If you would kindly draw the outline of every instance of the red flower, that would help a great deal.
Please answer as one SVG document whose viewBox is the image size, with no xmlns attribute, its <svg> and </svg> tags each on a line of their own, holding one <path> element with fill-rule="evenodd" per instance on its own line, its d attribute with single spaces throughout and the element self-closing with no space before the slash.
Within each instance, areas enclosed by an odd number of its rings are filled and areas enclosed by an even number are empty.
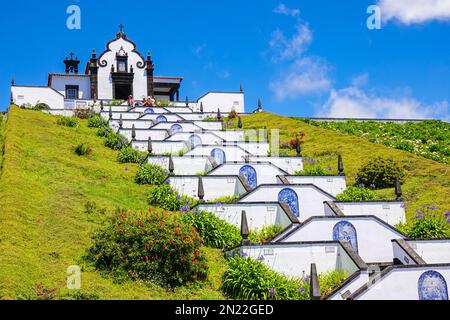
<svg viewBox="0 0 450 320">
<path fill-rule="evenodd" d="M 152 208 L 151 207 L 147 209 L 149 210 L 147 211 L 152 212 Z"/>
<path fill-rule="evenodd" d="M 180 230 L 178 229 L 180 228 L 176 229 L 175 234 L 178 235 L 179 235 Z"/>
<path fill-rule="evenodd" d="M 195 249 L 195 257 L 199 257 L 199 250 L 197 249 Z"/>
<path fill-rule="evenodd" d="M 146 263 L 150 262 L 149 261 L 149 257 L 147 256 L 145 256 Z"/>
</svg>

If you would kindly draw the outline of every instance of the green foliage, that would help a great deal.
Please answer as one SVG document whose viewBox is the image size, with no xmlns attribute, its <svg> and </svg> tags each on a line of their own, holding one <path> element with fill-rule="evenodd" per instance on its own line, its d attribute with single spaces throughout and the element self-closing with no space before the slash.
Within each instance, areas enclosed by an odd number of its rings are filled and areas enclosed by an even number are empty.
<svg viewBox="0 0 450 320">
<path fill-rule="evenodd" d="M 121 210 L 117 210 L 106 226 L 93 236 L 94 244 L 89 250 L 88 257 L 98 269 L 111 273 L 120 279 L 129 278 L 137 280 L 150 281 L 169 287 L 177 287 L 193 281 L 206 279 L 207 271 L 206 259 L 201 251 L 202 240 L 194 228 L 180 219 L 177 214 L 155 211 L 150 208 L 147 213 L 129 213 Z"/>
<path fill-rule="evenodd" d="M 185 213 L 182 219 L 187 223 L 195 227 L 197 231 L 204 241 L 205 245 L 214 248 L 229 248 L 237 246 L 240 244 L 241 240 L 240 230 L 235 226 L 230 224 L 211 213 L 202 211 L 198 213 L 194 212 Z"/>
<path fill-rule="evenodd" d="M 163 99 L 159 100 L 160 99 L 155 99 L 155 105 L 159 107 L 169 107 L 170 104 L 169 101 Z"/>
<path fill-rule="evenodd" d="M 112 131 L 109 131 L 106 137 L 105 144 L 105 146 L 110 148 L 114 150 L 119 150 L 128 145 L 129 145 L 127 138 L 122 135 L 111 130 Z"/>
<path fill-rule="evenodd" d="M 114 131 L 108 126 L 101 126 L 97 131 L 97 136 L 102 137 L 107 137 L 110 133 L 114 133 Z"/>
<path fill-rule="evenodd" d="M 33 107 L 32 108 L 32 109 L 37 111 L 48 110 L 50 109 L 48 105 L 43 103 L 39 103 L 37 104 Z"/>
<path fill-rule="evenodd" d="M 111 106 L 118 106 L 122 105 L 122 102 L 124 101 L 114 99 L 114 101 L 113 99 L 110 103 Z"/>
<path fill-rule="evenodd" d="M 250 231 L 249 236 L 249 240 L 253 243 L 263 243 L 272 238 L 283 230 L 284 228 L 278 225 L 268 225 L 270 226 L 265 226 L 259 229 L 254 230 Z"/>
<path fill-rule="evenodd" d="M 376 122 L 372 121 L 358 122 L 351 120 L 346 122 L 322 122 L 308 121 L 308 123 L 318 127 L 339 131 L 346 134 L 360 137 L 369 141 L 413 153 L 420 156 L 444 163 L 450 164 L 450 124 L 442 121 L 430 120 L 419 122 L 408 122 L 404 124 L 389 122 Z"/>
<path fill-rule="evenodd" d="M 336 196 L 337 200 L 342 201 L 356 202 L 359 201 L 368 201 L 375 200 L 375 193 L 371 190 L 366 188 L 354 187 L 348 187 L 345 191 L 340 194 Z"/>
<path fill-rule="evenodd" d="M 208 203 L 232 203 L 237 202 L 235 201 L 241 197 L 238 195 L 232 195 L 230 196 L 225 196 L 214 199 L 208 201 Z"/>
<path fill-rule="evenodd" d="M 450 237 L 450 216 L 449 212 L 443 213 L 434 206 L 430 206 L 428 207 L 423 207 L 415 212 L 417 213 L 415 218 L 405 224 L 401 224 L 397 226 L 398 229 L 412 239 L 433 239 L 446 238 Z"/>
<path fill-rule="evenodd" d="M 75 147 L 74 152 L 79 156 L 89 155 L 91 154 L 93 150 L 91 146 L 86 143 L 80 143 Z"/>
<path fill-rule="evenodd" d="M 305 167 L 304 170 L 300 171 L 297 171 L 293 174 L 300 176 L 325 176 L 331 174 L 325 170 L 322 166 L 312 166 L 310 167 Z"/>
<path fill-rule="evenodd" d="M 90 109 L 85 109 L 78 108 L 74 110 L 74 116 L 75 118 L 84 119 L 88 119 L 95 116 L 96 115 L 94 111 Z"/>
<path fill-rule="evenodd" d="M 137 171 L 135 178 L 135 182 L 139 184 L 160 185 L 164 183 L 168 176 L 169 172 L 161 167 L 154 164 L 150 164 L 146 163 L 141 165 Z"/>
<path fill-rule="evenodd" d="M 184 196 L 179 195 L 177 191 L 173 190 L 169 184 L 165 183 L 151 189 L 148 196 L 148 203 L 170 211 L 180 211 L 186 212 L 190 210 L 197 202 L 197 201 L 191 198 Z"/>
<path fill-rule="evenodd" d="M 74 118 L 73 117 L 59 116 L 57 120 L 57 124 L 62 126 L 71 127 L 75 127 L 79 125 L 78 121 Z"/>
<path fill-rule="evenodd" d="M 322 296 L 326 296 L 327 294 L 331 293 L 331 291 L 338 287 L 344 282 L 347 277 L 347 273 L 345 271 L 341 270 L 333 270 L 325 273 L 321 274 L 318 276 L 319 280 L 319 285 L 321 289 Z"/>
<path fill-rule="evenodd" d="M 235 257 L 228 260 L 227 265 L 227 269 L 224 274 L 222 288 L 226 295 L 232 299 L 245 300 L 309 300 L 309 282 L 301 279 L 290 279 L 272 270 L 264 264 L 254 259 L 247 257 Z"/>
<path fill-rule="evenodd" d="M 98 115 L 96 115 L 94 116 L 89 118 L 87 123 L 89 128 L 98 128 L 107 127 L 108 125 L 108 121 L 105 120 L 105 119 Z"/>
<path fill-rule="evenodd" d="M 96 214 L 94 213 L 105 214 L 106 212 L 106 208 L 100 208 L 95 201 L 87 201 L 84 206 L 84 213 L 89 214 Z"/>
<path fill-rule="evenodd" d="M 394 186 L 396 177 L 400 179 L 401 184 L 404 182 L 405 172 L 398 162 L 393 159 L 386 158 L 380 157 L 375 157 L 370 160 L 361 167 L 358 171 L 356 175 L 356 181 L 357 185 L 362 184 L 366 187 L 372 186 L 372 188 L 380 189 Z"/>
<path fill-rule="evenodd" d="M 142 164 L 145 160 L 148 154 L 132 148 L 133 147 L 127 146 L 126 146 L 121 149 L 118 154 L 117 159 L 119 163 L 133 163 Z"/>
</svg>

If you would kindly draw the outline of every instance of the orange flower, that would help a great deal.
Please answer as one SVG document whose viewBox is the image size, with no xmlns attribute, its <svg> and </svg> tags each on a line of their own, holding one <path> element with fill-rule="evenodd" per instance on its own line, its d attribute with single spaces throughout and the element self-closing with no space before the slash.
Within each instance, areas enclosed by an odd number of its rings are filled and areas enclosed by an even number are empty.
<svg viewBox="0 0 450 320">
<path fill-rule="evenodd" d="M 149 261 L 149 257 L 147 256 L 145 256 L 146 263 L 150 262 Z"/>
</svg>

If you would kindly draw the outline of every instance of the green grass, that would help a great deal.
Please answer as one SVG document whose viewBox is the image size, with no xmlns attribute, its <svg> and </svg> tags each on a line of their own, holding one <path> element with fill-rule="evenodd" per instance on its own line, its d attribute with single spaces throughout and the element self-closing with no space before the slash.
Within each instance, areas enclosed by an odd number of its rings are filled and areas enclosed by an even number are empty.
<svg viewBox="0 0 450 320">
<path fill-rule="evenodd" d="M 1 176 L 1 171 L 3 159 L 3 155 L 4 137 L 4 132 L 6 127 L 5 124 L 5 118 L 3 114 L 0 114 L 0 174 Z"/>
<path fill-rule="evenodd" d="M 279 136 L 280 143 L 287 142 L 298 132 L 303 131 L 306 135 L 302 146 L 304 158 L 312 157 L 322 166 L 326 168 L 330 166 L 333 170 L 329 173 L 337 174 L 337 154 L 342 153 L 348 185 L 353 184 L 358 168 L 369 159 L 376 156 L 389 157 L 396 159 L 406 168 L 407 173 L 406 182 L 402 187 L 407 209 L 407 218 L 409 219 L 415 216 L 414 210 L 418 209 L 423 205 L 427 206 L 434 205 L 445 211 L 449 211 L 450 207 L 450 165 L 423 158 L 405 151 L 395 149 L 367 141 L 358 137 L 346 135 L 336 131 L 315 127 L 297 119 L 293 119 L 266 112 L 242 116 L 243 129 L 256 129 L 265 126 L 269 129 L 280 129 Z M 386 199 L 395 199 L 394 189 L 375 190 L 377 198 Z M 295 155 L 295 150 L 288 150 L 287 155 Z M 307 167 L 312 166 L 305 161 Z M 238 121 L 233 120 L 235 126 Z M 223 120 L 229 122 L 228 118 Z"/>
<path fill-rule="evenodd" d="M 55 298 L 65 298 L 70 292 L 66 289 L 67 269 L 70 265 L 79 265 L 84 269 L 81 276 L 83 293 L 97 296 L 101 299 L 221 299 L 220 282 L 225 264 L 220 250 L 205 249 L 209 262 L 209 280 L 203 284 L 195 284 L 167 292 L 164 288 L 151 284 L 132 282 L 117 284 L 113 279 L 104 277 L 81 259 L 92 242 L 91 236 L 93 231 L 101 227 L 107 216 L 99 213 L 91 214 L 85 213 L 85 206 L 88 201 L 95 202 L 98 207 L 107 209 L 107 215 L 117 206 L 137 210 L 147 209 L 146 194 L 148 187 L 134 184 L 134 176 L 138 166 L 134 164 L 118 164 L 116 152 L 103 146 L 105 141 L 96 135 L 96 130 L 88 128 L 86 121 L 81 121 L 78 127 L 72 128 L 56 125 L 57 118 L 37 111 L 24 110 L 14 107 L 10 109 L 6 131 L 5 154 L 0 182 L 0 299 L 33 299 L 37 297 L 34 287 L 41 282 L 46 288 L 56 288 Z M 93 147 L 92 155 L 80 157 L 74 153 L 74 146 L 84 142 Z"/>
</svg>

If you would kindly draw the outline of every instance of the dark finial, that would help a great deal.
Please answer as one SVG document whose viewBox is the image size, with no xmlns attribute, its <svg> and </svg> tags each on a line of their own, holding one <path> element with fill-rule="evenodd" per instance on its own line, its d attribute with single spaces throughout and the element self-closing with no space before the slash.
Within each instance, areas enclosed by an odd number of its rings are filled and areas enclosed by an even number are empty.
<svg viewBox="0 0 450 320">
<path fill-rule="evenodd" d="M 111 72 L 113 72 L 114 74 L 115 70 L 114 65 L 113 63 L 111 66 Z"/>
<path fill-rule="evenodd" d="M 119 123 L 119 128 L 122 129 L 123 127 L 123 120 L 122 113 L 120 114 Z"/>
<path fill-rule="evenodd" d="M 119 31 L 122 32 L 123 32 L 124 28 L 124 24 L 123 26 L 122 22 L 119 26 Z"/>
<path fill-rule="evenodd" d="M 267 142 L 268 140 L 268 133 L 267 126 L 265 126 L 263 127 L 264 135 L 264 141 Z"/>
<path fill-rule="evenodd" d="M 132 140 L 135 141 L 136 139 L 136 131 L 135 124 L 133 124 L 132 127 L 132 134 L 131 132 Z"/>
<path fill-rule="evenodd" d="M 221 120 L 222 118 L 220 110 L 220 108 L 218 108 L 217 115 L 217 120 Z"/>
<path fill-rule="evenodd" d="M 152 141 L 151 136 L 148 137 L 148 141 L 147 150 L 148 154 L 152 154 Z"/>
<path fill-rule="evenodd" d="M 149 50 L 147 53 L 147 61 L 151 61 L 151 54 Z"/>
<path fill-rule="evenodd" d="M 104 111 L 104 104 L 102 99 L 100 102 L 100 105 L 101 111 Z"/>
<path fill-rule="evenodd" d="M 200 102 L 200 111 L 202 114 L 204 109 L 203 108 L 203 104 L 204 103 Z"/>
<path fill-rule="evenodd" d="M 113 107 L 109 106 L 109 119 L 111 120 L 113 115 L 112 114 L 112 108 Z"/>
<path fill-rule="evenodd" d="M 15 84 L 15 80 L 13 75 L 11 78 L 11 86 L 14 86 Z"/>
<path fill-rule="evenodd" d="M 300 141 L 298 137 L 296 139 L 296 152 L 298 157 L 299 157 L 303 156 L 301 154 L 302 151 Z"/>
<path fill-rule="evenodd" d="M 241 244 L 243 245 L 247 245 L 250 244 L 250 241 L 248 240 L 249 232 L 248 224 L 245 210 L 242 210 L 241 217 L 241 232 L 242 240 Z"/>
<path fill-rule="evenodd" d="M 402 200 L 402 193 L 400 181 L 399 177 L 396 177 L 395 180 L 395 194 L 397 198 L 397 200 Z"/>
<path fill-rule="evenodd" d="M 243 128 L 241 127 L 243 127 L 241 118 L 239 115 L 238 120 L 238 128 L 241 129 Z"/>
<path fill-rule="evenodd" d="M 258 98 L 258 109 L 261 109 L 262 107 L 262 103 L 261 98 Z"/>
<path fill-rule="evenodd" d="M 14 102 L 13 93 L 11 89 L 10 96 L 10 103 L 11 105 L 15 103 Z"/>
<path fill-rule="evenodd" d="M 94 49 L 92 49 L 92 59 L 96 59 L 96 50 Z"/>
<path fill-rule="evenodd" d="M 134 73 L 134 70 L 132 64 L 130 67 L 130 73 Z"/>
<path fill-rule="evenodd" d="M 244 92 L 244 88 L 242 82 L 240 85 L 240 91 L 241 93 Z"/>
<path fill-rule="evenodd" d="M 199 177 L 198 182 L 198 196 L 200 204 L 205 202 L 204 199 L 205 194 L 204 189 L 202 178 L 203 177 Z"/>
<path fill-rule="evenodd" d="M 313 300 L 320 300 L 321 296 L 321 293 L 319 281 L 316 266 L 315 262 L 311 264 L 310 277 L 310 299 Z"/>
<path fill-rule="evenodd" d="M 344 171 L 344 167 L 342 155 L 340 153 L 338 156 L 338 169 L 339 175 L 343 176 L 345 175 Z"/>
<path fill-rule="evenodd" d="M 169 158 L 169 170 L 170 174 L 168 175 L 173 176 L 174 174 L 174 165 L 172 155 L 170 155 Z"/>
<path fill-rule="evenodd" d="M 185 104 L 187 108 L 189 105 L 189 99 L 187 95 L 186 97 Z"/>
<path fill-rule="evenodd" d="M 245 163 L 249 163 L 250 162 L 250 158 L 249 155 L 245 155 L 244 158 Z"/>
</svg>

